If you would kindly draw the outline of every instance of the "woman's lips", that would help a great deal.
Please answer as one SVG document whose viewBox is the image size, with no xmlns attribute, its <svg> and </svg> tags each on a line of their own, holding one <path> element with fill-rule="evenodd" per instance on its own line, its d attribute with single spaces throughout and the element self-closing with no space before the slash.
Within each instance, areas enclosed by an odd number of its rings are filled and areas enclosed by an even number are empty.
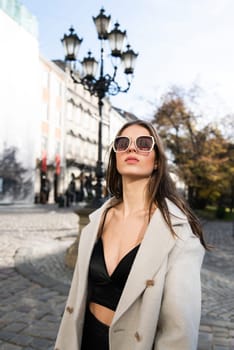
<svg viewBox="0 0 234 350">
<path fill-rule="evenodd" d="M 137 158 L 133 157 L 127 157 L 125 160 L 126 163 L 134 164 L 139 162 L 139 160 Z"/>
</svg>

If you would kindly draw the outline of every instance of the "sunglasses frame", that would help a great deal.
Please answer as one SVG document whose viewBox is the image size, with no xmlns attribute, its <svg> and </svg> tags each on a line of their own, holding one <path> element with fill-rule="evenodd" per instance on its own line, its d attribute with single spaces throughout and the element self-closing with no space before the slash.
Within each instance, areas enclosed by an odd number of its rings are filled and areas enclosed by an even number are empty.
<svg viewBox="0 0 234 350">
<path fill-rule="evenodd" d="M 136 150 L 139 152 L 145 153 L 149 153 L 153 150 L 155 143 L 154 137 L 151 135 L 141 135 L 143 136 L 139 136 L 134 140 L 131 139 L 133 138 L 126 136 L 118 136 L 114 139 L 113 144 L 113 146 L 112 146 L 115 153 L 122 153 L 128 151 L 133 141 Z M 150 150 L 149 151 L 141 150 L 137 147 L 137 139 L 143 137 L 151 138 L 152 142 L 152 145 Z M 115 141 L 120 138 L 127 138 L 129 141 L 128 147 L 124 150 L 122 151 L 118 151 L 115 147 Z"/>
</svg>

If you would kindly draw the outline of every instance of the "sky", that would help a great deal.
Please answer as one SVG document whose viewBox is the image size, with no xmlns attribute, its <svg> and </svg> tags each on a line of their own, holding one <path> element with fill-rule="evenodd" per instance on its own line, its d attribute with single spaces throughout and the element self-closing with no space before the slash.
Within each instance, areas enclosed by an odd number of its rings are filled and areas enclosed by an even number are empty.
<svg viewBox="0 0 234 350">
<path fill-rule="evenodd" d="M 129 43 L 135 52 L 139 53 L 136 65 L 133 82 L 128 93 L 120 94 L 111 98 L 113 104 L 118 107 L 134 113 L 139 117 L 150 119 L 160 103 L 160 99 L 173 85 L 188 90 L 195 85 L 199 87 L 196 112 L 204 115 L 206 119 L 217 120 L 227 114 L 234 114 L 234 23 L 233 19 L 234 7 L 234 0 L 118 0 L 65 0 L 21 0 L 31 13 L 37 17 L 39 28 L 39 48 L 42 55 L 48 59 L 64 59 L 64 51 L 60 40 L 72 24 L 79 37 L 84 38 L 77 58 L 81 61 L 90 49 L 95 57 L 99 57 L 100 47 L 92 17 L 97 15 L 103 6 L 107 15 L 111 15 L 111 29 L 117 20 L 121 28 L 126 30 Z M 109 60 L 108 54 L 105 58 L 105 62 Z"/>
</svg>

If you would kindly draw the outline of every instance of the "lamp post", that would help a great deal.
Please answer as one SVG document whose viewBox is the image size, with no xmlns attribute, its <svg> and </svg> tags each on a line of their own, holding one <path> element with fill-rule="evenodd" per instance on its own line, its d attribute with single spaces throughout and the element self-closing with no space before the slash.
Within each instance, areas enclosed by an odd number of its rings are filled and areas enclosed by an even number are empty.
<svg viewBox="0 0 234 350">
<path fill-rule="evenodd" d="M 76 70 L 76 64 L 78 52 L 83 39 L 79 38 L 72 27 L 69 29 L 70 33 L 65 35 L 61 40 L 65 50 L 65 61 L 69 63 L 70 71 L 70 75 L 74 83 L 83 85 L 84 89 L 89 91 L 91 95 L 97 96 L 98 100 L 99 121 L 98 132 L 98 155 L 96 167 L 96 178 L 97 182 L 96 187 L 96 194 L 94 200 L 91 205 L 93 207 L 99 207 L 102 203 L 102 185 L 103 173 L 102 150 L 102 118 L 103 100 L 106 95 L 116 95 L 120 92 L 125 93 L 129 90 L 134 71 L 135 62 L 138 55 L 127 45 L 126 50 L 123 52 L 123 45 L 126 38 L 126 31 L 120 31 L 118 23 L 115 23 L 114 28 L 109 32 L 109 28 L 111 17 L 106 15 L 103 7 L 97 17 L 92 17 L 97 30 L 98 38 L 100 41 L 100 58 L 99 62 L 93 57 L 91 52 L 89 51 L 86 57 L 81 61 L 82 71 L 81 73 Z M 113 61 L 112 74 L 105 73 L 104 66 L 104 41 L 108 40 Z M 117 72 L 121 62 L 123 63 L 124 69 L 124 73 L 126 77 L 126 85 L 123 89 L 117 81 Z M 97 76 L 98 67 L 99 65 L 99 73 L 97 78 Z"/>
</svg>

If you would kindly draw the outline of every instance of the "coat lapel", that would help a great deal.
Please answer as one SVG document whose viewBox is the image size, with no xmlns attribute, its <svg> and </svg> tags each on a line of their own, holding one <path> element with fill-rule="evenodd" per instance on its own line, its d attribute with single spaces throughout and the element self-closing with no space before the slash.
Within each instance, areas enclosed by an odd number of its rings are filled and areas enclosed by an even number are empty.
<svg viewBox="0 0 234 350">
<path fill-rule="evenodd" d="M 79 256 L 77 260 L 78 265 L 77 274 L 78 274 L 79 286 L 75 307 L 74 314 L 75 319 L 80 318 L 79 310 L 83 310 L 82 304 L 86 304 L 85 300 L 87 295 L 88 275 L 89 263 L 92 252 L 97 236 L 100 221 L 104 208 L 102 207 L 90 215 L 90 221 L 88 225 L 82 230 L 82 235 L 79 244 L 78 254 Z"/>
<path fill-rule="evenodd" d="M 75 273 L 79 274 L 78 275 L 79 286 L 78 291 L 76 298 L 74 313 L 74 318 L 77 319 L 80 317 L 80 312 L 84 311 L 86 303 L 87 292 L 88 286 L 88 276 L 89 264 L 94 245 L 96 241 L 99 227 L 103 212 L 112 202 L 112 198 L 103 204 L 104 205 L 89 215 L 90 222 L 82 231 L 82 235 L 80 240 L 79 245 L 78 253 L 79 257 L 77 260 L 78 265 Z"/>
<path fill-rule="evenodd" d="M 175 243 L 176 238 L 173 237 L 160 211 L 157 209 L 152 217 L 134 262 L 117 308 L 112 322 L 112 326 L 138 297 L 146 287 L 147 280 L 151 280 L 154 275 L 156 274 L 165 258 L 166 258 L 173 247 Z M 170 202 L 167 202 L 169 210 L 172 214 L 172 224 L 176 225 L 180 224 L 186 220 L 185 216 Z"/>
</svg>

